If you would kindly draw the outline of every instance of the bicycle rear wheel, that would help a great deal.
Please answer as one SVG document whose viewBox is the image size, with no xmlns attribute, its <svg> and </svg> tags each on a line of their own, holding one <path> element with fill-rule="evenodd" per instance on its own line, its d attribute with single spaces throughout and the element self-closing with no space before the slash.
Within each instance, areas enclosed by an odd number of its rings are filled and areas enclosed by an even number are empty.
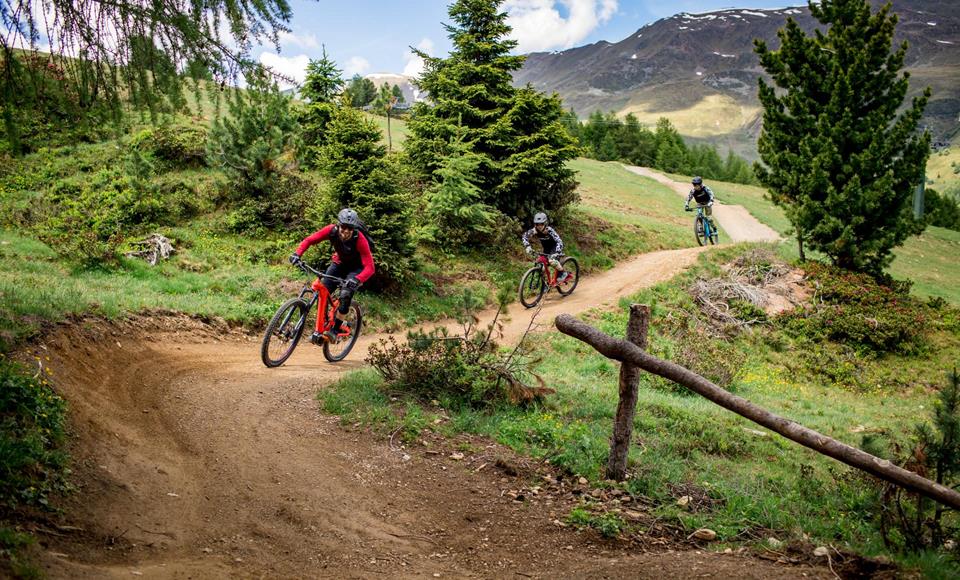
<svg viewBox="0 0 960 580">
<path fill-rule="evenodd" d="M 578 284 L 579 280 L 579 266 L 577 260 L 572 257 L 567 257 L 560 261 L 563 268 L 569 275 L 567 280 L 557 286 L 557 289 L 560 294 L 564 296 L 571 294 Z"/>
<path fill-rule="evenodd" d="M 699 215 L 695 219 L 694 230 L 697 241 L 700 246 L 704 246 L 708 242 L 707 237 L 705 230 L 704 217 Z"/>
<path fill-rule="evenodd" d="M 546 288 L 543 276 L 542 270 L 538 265 L 527 270 L 521 279 L 519 294 L 519 301 L 527 308 L 531 308 L 537 305 L 541 299 L 544 293 Z"/>
<path fill-rule="evenodd" d="M 261 354 L 262 362 L 269 368 L 277 367 L 283 364 L 292 354 L 301 338 L 309 308 L 308 304 L 300 298 L 295 298 L 287 301 L 277 311 L 267 326 L 261 345 Z"/>
<path fill-rule="evenodd" d="M 354 301 L 352 302 L 348 311 L 342 322 L 341 330 L 338 334 L 336 342 L 325 342 L 323 345 L 323 353 L 325 358 L 331 362 L 337 362 L 342 360 L 347 356 L 354 346 L 360 334 L 362 325 L 362 313 L 358 304 Z M 332 309 L 332 304 L 328 309 Z"/>
</svg>

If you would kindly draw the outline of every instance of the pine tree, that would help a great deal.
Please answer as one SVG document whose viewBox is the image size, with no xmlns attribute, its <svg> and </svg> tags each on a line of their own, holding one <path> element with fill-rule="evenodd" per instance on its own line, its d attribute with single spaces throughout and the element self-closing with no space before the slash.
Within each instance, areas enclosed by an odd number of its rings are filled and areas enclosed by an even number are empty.
<svg viewBox="0 0 960 580">
<path fill-rule="evenodd" d="M 302 165 L 307 168 L 316 167 L 319 149 L 325 142 L 327 126 L 338 106 L 335 100 L 343 84 L 341 73 L 334 61 L 329 58 L 324 46 L 321 59 L 309 61 L 304 82 L 300 89 L 300 95 L 309 101 L 300 112 L 299 122 L 301 126 L 300 143 L 298 157 Z M 350 95 L 344 95 L 344 100 L 350 99 Z"/>
<path fill-rule="evenodd" d="M 315 219 L 331 219 L 342 206 L 355 209 L 368 227 L 376 246 L 377 275 L 374 279 L 377 286 L 390 286 L 410 279 L 412 275 L 414 245 L 411 233 L 412 210 L 409 196 L 402 191 L 395 176 L 398 170 L 386 156 L 385 147 L 380 144 L 382 134 L 378 127 L 358 110 L 347 107 L 336 107 L 328 124 L 326 138 L 319 151 L 319 167 L 327 179 L 327 188 L 332 205 L 319 208 L 321 214 Z"/>
<path fill-rule="evenodd" d="M 792 17 L 778 33 L 782 45 L 778 51 L 770 51 L 761 39 L 754 42 L 761 64 L 773 81 L 773 87 L 760 79 L 758 96 L 764 108 L 763 127 L 758 145 L 763 164 L 756 167 L 761 182 L 770 189 L 773 202 L 783 207 L 798 235 L 798 241 L 826 254 L 839 267 L 877 273 L 892 260 L 892 249 L 923 228 L 911 216 L 912 191 L 921 178 L 929 150 L 929 135 L 916 130 L 930 93 L 928 88 L 898 115 L 907 92 L 909 73 L 901 74 L 907 43 L 891 51 L 897 16 L 891 14 L 889 4 L 872 13 L 868 0 L 824 0 L 809 5 L 812 14 L 829 29 L 808 38 Z"/>
<path fill-rule="evenodd" d="M 561 123 L 563 112 L 559 98 L 544 96 L 528 87 L 517 89 L 512 86 L 512 73 L 522 66 L 524 57 L 509 55 L 517 42 L 504 39 L 510 32 L 505 13 L 498 12 L 503 0 L 457 0 L 448 11 L 455 24 L 446 26 L 454 47 L 447 59 L 432 57 L 420 51 L 415 51 L 425 62 L 425 71 L 416 83 L 430 95 L 430 103 L 418 103 L 409 124 L 410 135 L 405 143 L 405 150 L 418 171 L 433 180 L 461 127 L 466 131 L 465 142 L 471 144 L 481 161 L 477 169 L 477 183 L 484 195 L 483 201 L 512 216 L 526 217 L 536 211 L 558 209 L 575 199 L 574 173 L 564 165 L 579 152 L 575 142 Z"/>
</svg>

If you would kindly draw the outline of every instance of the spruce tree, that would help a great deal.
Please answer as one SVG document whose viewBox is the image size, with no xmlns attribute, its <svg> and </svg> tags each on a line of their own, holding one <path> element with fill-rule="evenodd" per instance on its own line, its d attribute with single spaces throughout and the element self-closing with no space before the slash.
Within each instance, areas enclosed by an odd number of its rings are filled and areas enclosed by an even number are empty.
<svg viewBox="0 0 960 580">
<path fill-rule="evenodd" d="M 454 47 L 448 58 L 437 58 L 415 50 L 425 63 L 425 71 L 416 83 L 430 95 L 430 102 L 417 104 L 409 124 L 410 135 L 405 143 L 405 150 L 418 171 L 433 180 L 461 127 L 466 131 L 465 140 L 480 157 L 476 182 L 484 197 L 482 201 L 510 215 L 525 218 L 537 211 L 559 209 L 574 200 L 575 179 L 564 163 L 578 154 L 576 143 L 560 122 L 564 114 L 559 98 L 545 96 L 528 87 L 517 89 L 512 86 L 512 73 L 521 67 L 525 57 L 509 55 L 517 42 L 504 39 L 510 31 L 505 13 L 498 11 L 503 0 L 457 0 L 448 11 L 454 24 L 446 26 Z"/>
<path fill-rule="evenodd" d="M 808 37 L 791 17 L 779 32 L 780 50 L 770 51 L 763 40 L 755 40 L 755 50 L 774 85 L 759 80 L 759 98 L 764 108 L 763 125 L 758 147 L 763 164 L 756 167 L 761 182 L 770 189 L 773 202 L 783 207 L 798 235 L 798 241 L 829 256 L 836 265 L 848 269 L 879 273 L 892 259 L 892 249 L 923 228 L 911 216 L 913 189 L 920 181 L 929 151 L 929 135 L 916 130 L 930 93 L 928 88 L 898 115 L 907 93 L 909 74 L 902 71 L 907 43 L 892 51 L 892 41 L 897 20 L 888 3 L 873 14 L 868 0 L 824 0 L 809 4 L 810 12 L 828 29 Z"/>
<path fill-rule="evenodd" d="M 305 79 L 299 90 L 300 96 L 312 103 L 332 103 L 341 90 L 344 84 L 341 71 L 333 60 L 329 58 L 324 46 L 322 50 L 322 56 L 319 60 L 310 59 L 307 65 Z"/>
<path fill-rule="evenodd" d="M 398 171 L 393 160 L 387 158 L 385 147 L 380 144 L 382 134 L 378 127 L 358 110 L 348 107 L 338 107 L 332 110 L 332 116 L 327 126 L 324 144 L 319 149 L 319 166 L 326 178 L 329 197 L 332 205 L 319 207 L 321 215 L 313 216 L 318 220 L 331 219 L 341 207 L 349 207 L 357 211 L 360 217 L 367 225 L 376 246 L 375 259 L 377 266 L 377 274 L 373 281 L 378 286 L 390 286 L 410 279 L 412 275 L 414 245 L 411 234 L 412 209 L 409 196 L 402 190 L 395 176 Z"/>
</svg>

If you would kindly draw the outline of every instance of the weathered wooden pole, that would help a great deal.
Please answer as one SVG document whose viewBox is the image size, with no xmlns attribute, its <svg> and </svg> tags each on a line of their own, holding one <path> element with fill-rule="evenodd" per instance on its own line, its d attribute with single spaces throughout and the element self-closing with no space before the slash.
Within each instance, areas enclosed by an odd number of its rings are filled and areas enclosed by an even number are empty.
<svg viewBox="0 0 960 580">
<path fill-rule="evenodd" d="M 628 455 L 631 441 L 633 424 L 637 406 L 640 369 L 628 361 L 622 361 L 619 376 L 619 401 L 614 424 L 606 473 L 608 478 L 617 481 L 625 480 Z M 627 340 L 641 349 L 646 350 L 650 311 L 649 305 L 632 304 L 630 308 L 630 312 L 626 335 Z"/>
<path fill-rule="evenodd" d="M 960 509 L 960 493 L 872 455 L 770 412 L 741 397 L 731 394 L 704 378 L 676 364 L 653 357 L 629 342 L 611 337 L 567 314 L 556 317 L 555 325 L 562 332 L 589 344 L 602 354 L 615 360 L 628 361 L 644 370 L 665 378 L 690 389 L 715 403 L 802 445 L 880 478 L 896 484 L 956 509 Z"/>
</svg>

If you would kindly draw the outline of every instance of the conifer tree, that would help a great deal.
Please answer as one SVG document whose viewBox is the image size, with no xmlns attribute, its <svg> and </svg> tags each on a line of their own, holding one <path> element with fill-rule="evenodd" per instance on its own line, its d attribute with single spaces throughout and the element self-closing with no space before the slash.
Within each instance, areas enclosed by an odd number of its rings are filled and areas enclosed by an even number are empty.
<svg viewBox="0 0 960 580">
<path fill-rule="evenodd" d="M 379 128 L 359 111 L 349 107 L 335 107 L 327 127 L 324 144 L 319 148 L 319 167 L 326 177 L 332 206 L 319 208 L 324 215 L 315 216 L 317 220 L 330 219 L 342 206 L 355 209 L 366 224 L 375 243 L 377 270 L 375 283 L 380 286 L 389 285 L 409 279 L 412 275 L 414 246 L 411 234 L 412 211 L 409 196 L 402 190 L 395 177 L 397 170 L 386 156 L 386 149 L 380 142 L 382 134 Z"/>
<path fill-rule="evenodd" d="M 892 249 L 923 228 L 911 216 L 912 191 L 920 181 L 929 150 L 929 135 L 916 130 L 930 93 L 928 88 L 898 115 L 907 92 L 909 73 L 901 74 L 907 43 L 892 51 L 892 41 L 897 20 L 888 3 L 873 14 L 868 0 L 824 0 L 809 4 L 810 12 L 828 29 L 809 38 L 791 17 L 779 32 L 780 50 L 770 51 L 763 40 L 755 40 L 755 50 L 774 85 L 759 80 L 759 98 L 764 108 L 763 125 L 758 147 L 763 164 L 756 167 L 761 182 L 769 188 L 774 202 L 783 207 L 798 235 L 798 241 L 824 253 L 839 267 L 877 273 L 890 262 Z"/>
<path fill-rule="evenodd" d="M 305 80 L 299 91 L 301 97 L 313 103 L 331 103 L 340 92 L 344 84 L 341 71 L 333 60 L 329 58 L 324 45 L 321 58 L 316 60 L 310 58 L 306 70 Z"/>
<path fill-rule="evenodd" d="M 410 135 L 405 143 L 405 150 L 418 171 L 433 179 L 461 126 L 466 132 L 465 140 L 481 158 L 476 175 L 485 202 L 512 216 L 527 217 L 536 211 L 557 209 L 575 200 L 575 176 L 564 164 L 579 152 L 575 142 L 561 123 L 563 112 L 559 98 L 545 96 L 528 87 L 517 89 L 511 85 L 512 73 L 522 67 L 523 57 L 509 54 L 517 42 L 504 39 L 510 31 L 505 13 L 498 11 L 503 0 L 458 0 L 450 6 L 449 14 L 454 23 L 446 26 L 454 47 L 448 58 L 437 58 L 415 50 L 425 63 L 425 71 L 416 83 L 430 95 L 430 103 L 418 103 L 409 125 Z"/>
</svg>

